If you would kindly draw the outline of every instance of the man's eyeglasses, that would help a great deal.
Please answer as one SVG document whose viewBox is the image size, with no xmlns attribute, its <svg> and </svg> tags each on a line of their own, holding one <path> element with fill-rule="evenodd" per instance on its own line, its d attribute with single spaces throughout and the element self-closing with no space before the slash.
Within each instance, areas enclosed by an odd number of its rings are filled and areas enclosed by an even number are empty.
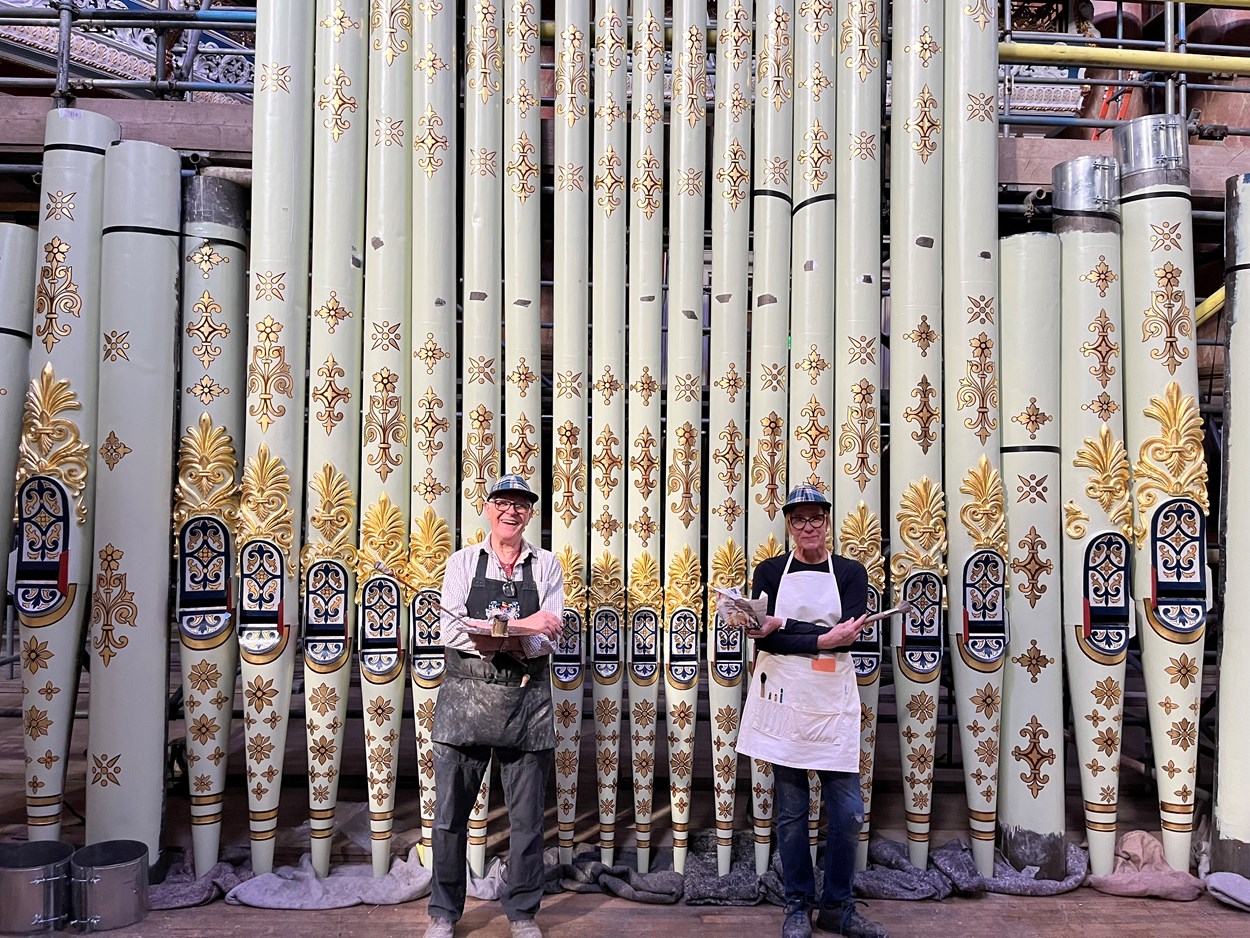
<svg viewBox="0 0 1250 938">
<path fill-rule="evenodd" d="M 803 517 L 791 516 L 790 521 L 791 526 L 796 530 L 818 529 L 824 525 L 826 520 L 824 515 L 809 517 Z"/>
<path fill-rule="evenodd" d="M 498 499 L 491 502 L 497 511 L 501 514 L 509 512 L 519 516 L 526 514 L 531 510 L 529 506 L 516 501 L 510 500 Z"/>
</svg>

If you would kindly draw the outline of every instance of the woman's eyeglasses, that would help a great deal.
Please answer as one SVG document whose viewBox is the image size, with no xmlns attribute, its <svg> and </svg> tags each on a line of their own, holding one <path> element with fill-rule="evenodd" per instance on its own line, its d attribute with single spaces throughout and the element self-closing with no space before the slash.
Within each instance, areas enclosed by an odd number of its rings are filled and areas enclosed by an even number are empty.
<svg viewBox="0 0 1250 938">
<path fill-rule="evenodd" d="M 790 519 L 791 526 L 796 530 L 817 529 L 823 526 L 826 520 L 824 515 L 810 517 L 798 517 L 792 516 Z"/>
</svg>

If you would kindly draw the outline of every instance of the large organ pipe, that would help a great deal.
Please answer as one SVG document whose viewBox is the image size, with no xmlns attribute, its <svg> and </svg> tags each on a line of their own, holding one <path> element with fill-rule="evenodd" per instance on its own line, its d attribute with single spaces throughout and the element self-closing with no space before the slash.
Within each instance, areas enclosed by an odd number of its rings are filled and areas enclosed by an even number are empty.
<svg viewBox="0 0 1250 938">
<path fill-rule="evenodd" d="M 589 603 L 587 636 L 590 672 L 593 683 L 595 747 L 601 861 L 610 866 L 614 861 L 619 771 L 625 618 L 624 554 L 627 480 L 624 476 L 626 454 L 626 238 L 628 158 L 626 4 L 621 0 L 603 0 L 597 5 L 595 68 L 594 182 L 595 203 L 592 207 L 592 264 L 591 401 L 594 431 L 590 500 L 591 534 Z"/>
<path fill-rule="evenodd" d="M 576 806 L 583 698 L 583 643 L 587 605 L 587 450 L 591 443 L 587 426 L 588 316 L 587 280 L 589 255 L 587 225 L 593 169 L 590 159 L 590 16 L 588 0 L 559 0 L 556 10 L 555 89 L 555 147 L 554 242 L 553 331 L 552 547 L 563 567 L 565 599 L 562 628 L 550 663 L 556 721 L 555 791 L 561 861 L 571 863 Z"/>
<path fill-rule="evenodd" d="M 868 610 L 882 610 L 885 575 L 881 533 L 880 408 L 882 378 L 881 331 L 881 119 L 883 71 L 881 49 L 882 25 L 878 0 L 839 0 L 837 19 L 840 27 L 836 63 L 836 190 L 842 194 L 836 205 L 836 226 L 841 247 L 835 259 L 835 383 L 832 419 L 838 421 L 837 452 L 832 479 L 832 512 L 839 552 L 863 563 L 868 573 Z M 864 809 L 857 863 L 866 868 L 871 812 L 881 660 L 881 623 L 875 623 L 863 630 L 851 648 L 861 702 L 860 778 Z"/>
<path fill-rule="evenodd" d="M 1064 721 L 1062 661 L 1059 497 L 1060 319 L 1060 245 L 1057 235 L 1031 232 L 1001 239 L 1000 331 L 1004 379 L 1002 385 L 1002 471 L 1011 484 L 1005 512 L 1013 587 L 1006 600 L 1010 625 L 1003 682 L 1002 738 L 1005 751 L 999 790 L 999 847 L 1013 867 L 1037 866 L 1040 878 L 1061 880 L 1068 870 L 1064 834 Z"/>
<path fill-rule="evenodd" d="M 1073 724 L 1091 869 L 1096 876 L 1112 873 L 1114 859 L 1127 652 L 1132 626 L 1130 592 L 1132 517 L 1129 495 L 1129 462 L 1124 446 L 1124 410 L 1122 348 L 1127 338 L 1121 327 L 1121 266 L 1118 163 L 1107 156 L 1090 156 L 1061 163 L 1053 170 L 1054 227 L 1061 243 L 1061 451 L 1060 498 L 1063 509 L 1063 642 L 1073 713 Z"/>
<path fill-rule="evenodd" d="M 890 358 L 891 415 L 890 470 L 892 604 L 904 600 L 913 608 L 893 626 L 893 669 L 909 858 L 921 870 L 927 866 L 943 644 L 943 601 L 947 536 L 941 434 L 944 399 L 942 306 L 940 293 L 932 288 L 942 277 L 943 75 L 943 6 L 919 0 L 902 0 L 893 6 L 893 105 L 891 121 L 891 190 L 907 196 L 890 200 L 891 251 Z"/>
<path fill-rule="evenodd" d="M 1207 611 L 1206 524 L 1208 501 L 1193 322 L 1193 241 L 1186 125 L 1182 115 L 1142 117 L 1116 128 L 1113 139 L 1121 168 L 1125 406 L 1126 442 L 1133 469 L 1135 548 L 1133 585 L 1155 763 L 1164 850 L 1170 866 L 1188 871 L 1195 802 L 1204 638 Z"/>
<path fill-rule="evenodd" d="M 500 362 L 502 314 L 501 252 L 497 248 L 502 204 L 502 188 L 499 157 L 502 138 L 502 48 L 506 38 L 497 5 L 489 0 L 474 0 L 465 11 L 464 167 L 463 220 L 463 348 L 461 354 L 461 402 L 463 417 L 459 492 L 462 546 L 482 541 L 489 533 L 483 516 L 487 487 L 500 474 Z M 468 851 L 470 865 L 477 875 L 484 874 L 486 826 L 490 774 L 488 770 L 469 820 Z"/>
<path fill-rule="evenodd" d="M 1225 382 L 1225 435 L 1226 471 L 1223 489 L 1224 519 L 1247 518 L 1247 494 L 1242 485 L 1233 483 L 1248 466 L 1244 454 L 1250 443 L 1247 421 L 1238 426 L 1236 417 L 1246 415 L 1245 389 L 1250 387 L 1250 337 L 1246 331 L 1247 302 L 1250 292 L 1250 175 L 1240 174 L 1226 180 L 1225 227 L 1225 282 L 1230 333 Z M 1247 846 L 1250 841 L 1250 819 L 1244 797 L 1250 766 L 1242 749 L 1236 744 L 1247 707 L 1245 682 L 1232 680 L 1221 683 L 1217 737 L 1216 764 L 1214 823 L 1211 858 L 1212 870 L 1236 872 L 1244 877 L 1249 869 Z M 1241 667 L 1249 652 L 1245 628 L 1246 586 L 1244 576 L 1229 576 L 1226 566 L 1222 596 L 1225 613 L 1219 664 L 1233 672 Z M 1226 524 L 1221 532 L 1225 558 L 1243 557 L 1249 532 L 1245 523 Z"/>
<path fill-rule="evenodd" d="M 752 233 L 751 410 L 749 497 L 746 506 L 746 539 L 752 547 L 751 568 L 784 550 L 785 524 L 781 509 L 786 494 L 787 452 L 788 349 L 790 304 L 791 190 L 791 140 L 793 121 L 793 3 L 789 0 L 759 0 L 756 6 L 757 65 L 752 213 L 755 220 Z M 754 832 L 756 872 L 762 875 L 767 869 L 772 824 L 773 794 L 772 765 L 763 760 L 751 759 L 751 814 Z"/>
<path fill-rule="evenodd" d="M 746 591 L 745 518 L 747 493 L 745 484 L 748 261 L 750 229 L 751 139 L 750 75 L 751 59 L 750 8 L 743 0 L 719 0 L 713 147 L 714 170 L 708 181 L 712 200 L 711 367 L 709 378 L 708 550 L 710 555 L 706 604 L 709 701 L 713 747 L 713 786 L 719 874 L 728 875 L 731 863 L 738 766 L 736 743 L 742 703 L 746 640 L 742 631 L 718 614 L 712 587 L 736 587 Z"/>
<path fill-rule="evenodd" d="M 107 117 L 71 108 L 50 111 L 45 132 L 32 345 L 18 456 L 16 512 L 18 535 L 14 593 L 24 674 L 22 699 L 28 836 L 31 841 L 59 839 L 66 765 L 78 680 L 78 662 L 91 582 L 97 435 L 96 395 L 100 356 L 99 297 L 105 152 L 120 135 L 119 126 Z"/>
<path fill-rule="evenodd" d="M 663 652 L 663 596 L 660 566 L 660 529 L 663 495 L 661 468 L 661 337 L 664 302 L 663 274 L 664 166 L 664 5 L 657 0 L 632 0 L 633 35 L 630 169 L 631 211 L 630 217 L 628 374 L 631 397 L 627 418 L 630 457 L 626 474 L 627 651 L 635 829 L 639 871 L 648 872 L 650 863 L 658 694 Z"/>
<path fill-rule="evenodd" d="M 238 661 L 238 645 L 234 625 L 234 602 L 239 592 L 236 571 L 240 468 L 239 449 L 244 431 L 247 289 L 246 190 L 232 181 L 197 175 L 186 182 L 183 190 L 180 427 L 177 481 L 174 492 L 173 523 L 177 583 L 175 600 L 186 731 L 186 755 L 189 772 L 194 867 L 199 875 L 209 871 L 218 859 Z"/>
<path fill-rule="evenodd" d="M 238 636 L 245 697 L 244 714 L 253 869 L 260 874 L 272 868 L 293 669 L 299 625 L 297 579 L 303 488 L 305 359 L 308 309 L 309 233 L 313 105 L 312 68 L 316 7 L 305 0 L 275 0 L 259 7 L 256 38 L 258 77 L 253 114 L 254 127 L 251 275 L 246 433 L 239 530 L 241 591 L 238 614 Z"/>
<path fill-rule="evenodd" d="M 992 876 L 997 799 L 1002 672 L 1006 643 L 1007 546 L 1005 533 L 1003 484 L 999 472 L 999 428 L 997 213 L 997 4 L 992 0 L 979 0 L 962 5 L 946 25 L 945 95 L 952 117 L 947 123 L 948 149 L 944 170 L 944 270 L 943 287 L 946 368 L 945 473 L 951 513 L 959 517 L 949 528 L 948 628 L 952 636 L 952 664 L 973 851 L 980 873 Z"/>
<path fill-rule="evenodd" d="M 413 94 L 412 323 L 412 493 L 410 499 L 411 530 L 407 575 L 418 593 L 411 607 L 409 654 L 420 796 L 422 859 L 427 868 L 432 865 L 432 836 L 436 802 L 432 742 L 433 713 L 444 664 L 439 622 L 440 588 L 447 558 L 454 548 L 459 453 L 455 442 L 461 438 L 456 425 L 457 342 L 457 238 L 446 230 L 449 219 L 456 218 L 457 182 L 456 113 L 460 74 L 457 62 L 456 6 L 428 4 L 413 21 L 416 56 Z"/>
<path fill-rule="evenodd" d="M 33 308 L 37 233 L 34 229 L 10 223 L 0 223 L 0 295 L 7 299 L 0 309 L 0 547 L 0 584 L 7 584 L 0 591 L 0 622 L 6 622 L 9 546 L 12 542 L 15 483 L 19 441 L 21 437 L 22 410 L 32 344 L 30 312 Z"/>
<path fill-rule="evenodd" d="M 357 559 L 355 600 L 359 607 L 358 653 L 360 670 L 373 871 L 375 877 L 386 876 L 389 866 L 406 676 L 405 630 L 412 591 L 378 566 L 394 571 L 406 566 L 408 551 L 408 504 L 410 496 L 409 422 L 411 337 L 407 320 L 411 311 L 411 152 L 408 133 L 412 103 L 411 4 L 406 0 L 374 4 L 370 21 L 368 118 L 373 132 L 368 148 L 365 217 L 365 270 L 361 407 L 363 412 L 360 442 L 360 533 Z"/>
<path fill-rule="evenodd" d="M 100 354 L 94 584 L 88 651 L 91 663 L 91 705 L 88 716 L 86 843 L 129 838 L 147 844 L 150 863 L 160 854 L 165 782 L 166 700 L 168 688 L 168 606 L 171 559 L 168 547 L 174 436 L 176 317 L 179 264 L 180 158 L 174 150 L 147 142 L 123 141 L 110 147 L 106 159 L 101 271 Z"/>
<path fill-rule="evenodd" d="M 369 11 L 365 0 L 318 0 L 315 51 L 316 120 L 313 126 L 313 166 L 324 184 L 314 188 L 310 300 L 307 473 L 304 527 L 306 540 L 301 556 L 301 595 L 304 608 L 303 646 L 311 858 L 318 877 L 328 873 L 343 755 L 353 648 L 357 625 L 354 570 L 360 485 L 361 367 L 363 268 L 367 255 L 364 236 L 366 146 L 369 139 L 368 86 Z"/>
<path fill-rule="evenodd" d="M 704 271 L 704 194 L 706 190 L 706 5 L 700 0 L 680 0 L 673 8 L 674 51 L 671 114 L 671 177 L 674 181 L 669 218 L 669 289 L 667 309 L 666 430 L 665 510 L 663 528 L 665 567 L 665 694 L 669 749 L 670 796 L 675 870 L 683 873 L 687 852 L 700 667 L 700 641 L 704 608 L 699 536 L 702 488 L 701 434 L 703 377 Z"/>
</svg>

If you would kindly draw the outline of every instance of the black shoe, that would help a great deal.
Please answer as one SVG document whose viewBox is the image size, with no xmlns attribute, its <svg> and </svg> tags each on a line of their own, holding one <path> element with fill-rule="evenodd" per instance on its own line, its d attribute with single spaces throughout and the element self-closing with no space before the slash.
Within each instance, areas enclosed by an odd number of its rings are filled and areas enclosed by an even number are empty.
<svg viewBox="0 0 1250 938">
<path fill-rule="evenodd" d="M 863 917 L 852 902 L 847 905 L 837 908 L 821 910 L 817 915 L 816 924 L 821 930 L 855 938 L 889 938 L 889 932 L 878 924 Z"/>
<path fill-rule="evenodd" d="M 782 938 L 810 938 L 812 931 L 809 915 L 806 910 L 796 910 L 787 914 L 782 927 Z"/>
</svg>

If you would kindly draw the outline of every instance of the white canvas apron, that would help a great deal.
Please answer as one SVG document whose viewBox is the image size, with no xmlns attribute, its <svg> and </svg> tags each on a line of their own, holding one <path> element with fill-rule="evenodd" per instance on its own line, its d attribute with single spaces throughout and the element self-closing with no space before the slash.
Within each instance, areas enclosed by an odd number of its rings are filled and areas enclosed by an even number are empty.
<svg viewBox="0 0 1250 938">
<path fill-rule="evenodd" d="M 770 762 L 797 768 L 859 773 L 860 699 L 853 666 L 848 652 L 825 652 L 817 654 L 774 654 L 759 650 L 744 708 L 737 748 L 740 753 Z M 806 621 L 832 627 L 841 620 L 841 599 L 830 556 L 828 572 L 798 571 L 791 573 L 792 551 L 780 580 L 774 609 L 777 618 Z"/>
</svg>

